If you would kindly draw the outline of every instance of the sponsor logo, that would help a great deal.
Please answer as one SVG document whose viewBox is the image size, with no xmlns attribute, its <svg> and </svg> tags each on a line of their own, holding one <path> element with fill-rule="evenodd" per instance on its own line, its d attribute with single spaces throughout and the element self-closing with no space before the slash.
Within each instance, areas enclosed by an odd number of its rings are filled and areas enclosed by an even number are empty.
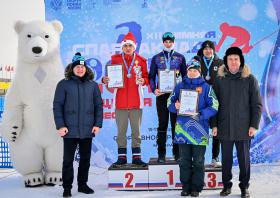
<svg viewBox="0 0 280 198">
<path fill-rule="evenodd" d="M 103 5 L 106 6 L 111 6 L 112 9 L 118 9 L 123 7 L 124 6 L 131 6 L 131 3 L 128 2 L 128 0 L 103 0 Z"/>
<path fill-rule="evenodd" d="M 56 9 L 56 11 L 60 9 L 62 5 L 62 0 L 52 0 L 51 2 L 51 6 L 55 11 Z"/>
<path fill-rule="evenodd" d="M 97 6 L 97 2 L 96 4 L 97 0 L 87 0 L 86 3 L 86 9 L 89 10 L 90 10 L 96 7 Z"/>
<path fill-rule="evenodd" d="M 110 0 L 103 0 L 103 5 L 105 6 L 109 6 L 110 4 Z"/>
<path fill-rule="evenodd" d="M 144 0 L 143 4 L 142 2 L 142 8 L 148 8 L 148 5 L 147 0 Z"/>
<path fill-rule="evenodd" d="M 67 6 L 69 10 L 76 10 L 81 9 L 81 0 L 67 0 Z"/>
</svg>

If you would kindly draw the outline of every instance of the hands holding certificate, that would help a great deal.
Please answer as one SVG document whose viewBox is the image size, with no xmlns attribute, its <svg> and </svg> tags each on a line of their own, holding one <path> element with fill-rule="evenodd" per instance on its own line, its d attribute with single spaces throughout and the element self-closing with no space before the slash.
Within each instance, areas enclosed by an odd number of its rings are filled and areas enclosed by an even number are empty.
<svg viewBox="0 0 280 198">
<path fill-rule="evenodd" d="M 165 94 L 165 93 L 161 91 L 158 89 L 157 88 L 154 92 L 155 95 L 158 96 Z"/>
<path fill-rule="evenodd" d="M 143 85 L 145 83 L 145 79 L 143 78 L 138 78 L 137 80 L 139 85 Z M 110 81 L 110 78 L 106 76 L 104 76 L 103 79 L 104 84 L 107 84 L 107 86 Z M 163 92 L 162 94 L 164 94 Z"/>
<path fill-rule="evenodd" d="M 145 79 L 143 78 L 137 78 L 137 82 L 139 82 L 136 84 L 143 85 L 145 83 Z"/>
<path fill-rule="evenodd" d="M 180 109 L 181 103 L 179 103 L 178 99 L 175 104 L 175 107 L 176 109 Z"/>
<path fill-rule="evenodd" d="M 106 76 L 104 76 L 103 80 L 104 84 L 108 84 L 110 80 L 110 78 Z"/>
</svg>

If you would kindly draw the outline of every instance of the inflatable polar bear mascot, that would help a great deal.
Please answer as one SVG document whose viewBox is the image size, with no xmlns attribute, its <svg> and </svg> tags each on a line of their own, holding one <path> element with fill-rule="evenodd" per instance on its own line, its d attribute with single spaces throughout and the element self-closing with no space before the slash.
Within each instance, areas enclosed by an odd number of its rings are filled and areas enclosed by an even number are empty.
<svg viewBox="0 0 280 198">
<path fill-rule="evenodd" d="M 29 187 L 44 184 L 62 184 L 63 141 L 56 130 L 52 108 L 54 95 L 57 83 L 63 78 L 63 68 L 60 56 L 60 34 L 63 29 L 61 22 L 57 21 L 48 22 L 46 21 L 35 21 L 29 22 L 17 21 L 13 27 L 18 34 L 18 59 L 14 77 L 6 96 L 4 114 L 3 112 L 1 131 L 3 139 L 10 144 L 10 148 L 11 156 L 14 168 L 23 176 L 23 181 L 26 187 Z"/>
</svg>

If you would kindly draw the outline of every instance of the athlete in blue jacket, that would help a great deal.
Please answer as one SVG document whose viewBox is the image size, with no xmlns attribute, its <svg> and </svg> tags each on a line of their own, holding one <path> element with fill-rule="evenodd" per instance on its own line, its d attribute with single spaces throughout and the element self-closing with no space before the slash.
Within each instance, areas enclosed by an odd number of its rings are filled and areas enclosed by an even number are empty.
<svg viewBox="0 0 280 198">
<path fill-rule="evenodd" d="M 219 104 L 215 94 L 211 86 L 204 81 L 201 77 L 201 71 L 200 58 L 196 55 L 187 65 L 187 76 L 185 76 L 182 82 L 176 85 L 167 102 L 167 105 L 170 112 L 175 113 L 180 109 L 180 90 L 183 89 L 196 90 L 200 91 L 198 106 L 198 112 L 191 116 L 186 116 L 178 115 L 176 121 L 174 143 L 179 144 L 180 156 L 181 156 L 180 169 L 180 179 L 183 186 L 182 196 L 187 196 L 190 194 L 197 197 L 202 190 L 204 185 L 204 156 L 206 151 L 206 147 L 209 143 L 209 118 L 215 115 L 218 111 Z"/>
<path fill-rule="evenodd" d="M 162 92 L 157 88 L 156 84 L 156 77 L 158 74 L 158 69 L 164 69 L 167 71 L 172 70 L 176 70 L 176 76 L 178 80 L 181 75 L 182 79 L 186 74 L 186 62 L 185 58 L 181 53 L 175 52 L 174 48 L 175 36 L 170 32 L 166 32 L 162 37 L 164 47 L 163 51 L 153 57 L 151 63 L 149 75 L 149 83 L 151 90 L 156 96 L 156 102 L 158 118 L 158 129 L 157 133 L 158 139 L 157 138 L 158 152 L 158 162 L 165 162 L 166 148 L 166 140 L 169 117 L 170 113 L 170 119 L 172 131 L 172 139 L 174 139 L 175 126 L 176 118 L 177 114 L 169 112 L 166 106 L 167 100 L 170 94 L 171 93 L 166 93 Z M 173 144 L 173 149 L 172 149 L 175 160 L 178 162 L 180 161 L 179 149 L 177 144 Z"/>
</svg>

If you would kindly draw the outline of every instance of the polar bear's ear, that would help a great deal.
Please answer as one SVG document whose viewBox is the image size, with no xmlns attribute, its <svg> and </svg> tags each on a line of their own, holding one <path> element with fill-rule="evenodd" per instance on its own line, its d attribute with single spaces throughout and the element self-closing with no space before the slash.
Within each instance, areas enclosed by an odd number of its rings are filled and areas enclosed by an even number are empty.
<svg viewBox="0 0 280 198">
<path fill-rule="evenodd" d="M 56 20 L 55 20 L 51 22 L 57 32 L 59 32 L 59 35 L 63 30 L 63 26 L 61 22 Z"/>
<path fill-rule="evenodd" d="M 14 27 L 15 31 L 19 34 L 23 28 L 25 26 L 26 22 L 19 20 L 20 21 L 17 21 L 14 23 Z"/>
</svg>

